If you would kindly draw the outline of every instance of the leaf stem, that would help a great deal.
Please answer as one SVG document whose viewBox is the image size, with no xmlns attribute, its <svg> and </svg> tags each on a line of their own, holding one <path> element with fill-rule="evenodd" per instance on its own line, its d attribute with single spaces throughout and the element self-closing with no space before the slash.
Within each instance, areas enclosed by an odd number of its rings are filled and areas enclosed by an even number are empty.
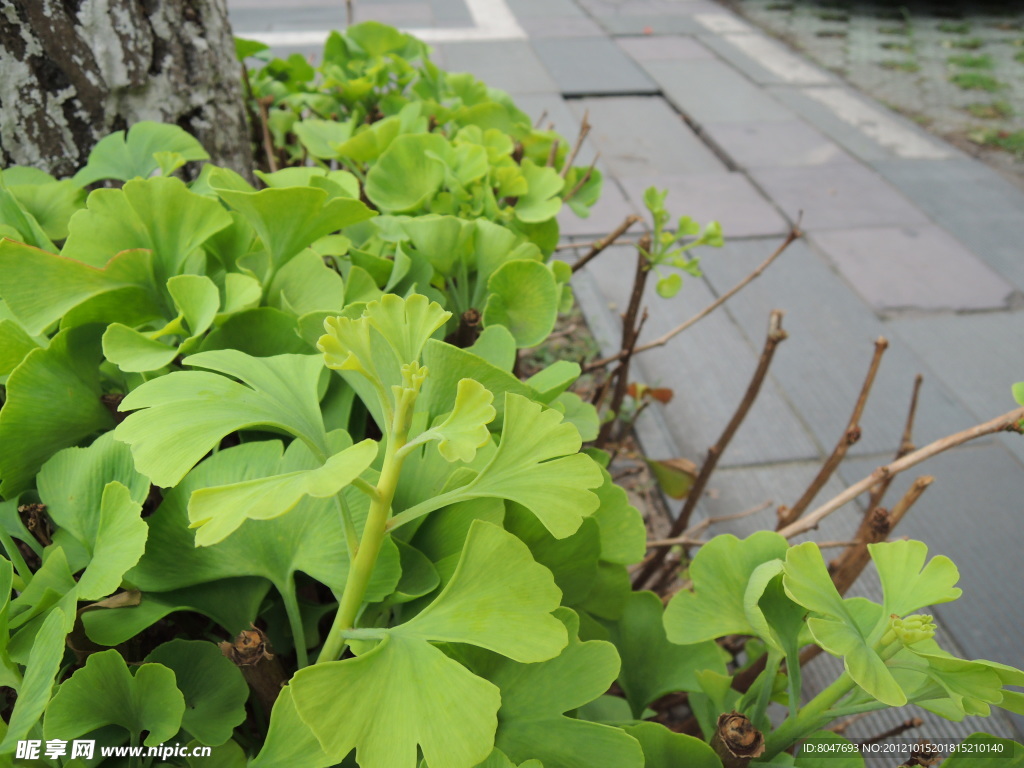
<svg viewBox="0 0 1024 768">
<path fill-rule="evenodd" d="M 387 525 L 403 462 L 398 454 L 407 441 L 412 407 L 419 388 L 395 388 L 396 405 L 379 480 L 376 486 L 376 497 L 372 498 L 370 508 L 355 558 L 350 561 L 348 577 L 330 631 L 316 663 L 337 660 L 348 645 L 343 633 L 353 628 L 382 545 L 387 532 Z"/>
<path fill-rule="evenodd" d="M 766 738 L 766 751 L 761 759 L 768 762 L 780 752 L 787 748 L 804 736 L 820 727 L 833 718 L 833 713 L 829 712 L 836 703 L 857 686 L 847 672 L 845 672 L 801 709 L 796 717 L 789 717 Z"/>
<path fill-rule="evenodd" d="M 294 643 L 298 668 L 301 669 L 309 664 L 305 634 L 304 628 L 295 590 L 294 574 L 288 580 L 287 588 L 281 592 Z"/>
<path fill-rule="evenodd" d="M 14 567 L 23 584 L 27 585 L 33 575 L 27 564 L 9 533 L 0 526 L 0 543 Z"/>
</svg>

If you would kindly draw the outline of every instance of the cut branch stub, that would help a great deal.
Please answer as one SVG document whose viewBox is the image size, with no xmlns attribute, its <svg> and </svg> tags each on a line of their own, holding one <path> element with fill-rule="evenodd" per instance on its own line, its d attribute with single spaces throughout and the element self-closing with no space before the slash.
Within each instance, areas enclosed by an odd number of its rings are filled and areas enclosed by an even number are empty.
<svg viewBox="0 0 1024 768">
<path fill-rule="evenodd" d="M 758 757 L 765 752 L 765 742 L 762 733 L 755 728 L 748 718 L 740 713 L 735 711 L 721 714 L 717 721 L 715 732 L 711 741 L 711 746 L 722 761 L 724 768 L 746 768 L 754 758 Z"/>
</svg>

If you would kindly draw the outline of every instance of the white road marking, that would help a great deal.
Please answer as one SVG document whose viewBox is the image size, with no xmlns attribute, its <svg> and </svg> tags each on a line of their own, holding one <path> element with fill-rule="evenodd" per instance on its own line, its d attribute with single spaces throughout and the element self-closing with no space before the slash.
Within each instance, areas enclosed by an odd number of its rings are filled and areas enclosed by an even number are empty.
<svg viewBox="0 0 1024 768">
<path fill-rule="evenodd" d="M 903 125 L 879 109 L 855 96 L 847 90 L 837 87 L 802 88 L 805 94 L 830 109 L 837 117 L 856 128 L 882 146 L 903 158 L 940 159 L 951 157 L 951 153 L 935 142 Z"/>
<path fill-rule="evenodd" d="M 760 34 L 723 34 L 722 38 L 784 82 L 792 84 L 813 85 L 822 85 L 830 82 L 830 78 L 823 72 L 787 50 L 780 44 Z"/>
<path fill-rule="evenodd" d="M 464 0 L 475 24 L 471 27 L 431 28 L 411 28 L 402 30 L 426 42 L 454 42 L 508 40 L 526 39 L 527 35 L 515 18 L 505 0 Z M 239 37 L 260 41 L 271 46 L 320 46 L 325 42 L 330 30 L 273 30 L 269 31 L 241 31 L 234 33 Z"/>
<path fill-rule="evenodd" d="M 712 32 L 720 34 L 751 33 L 755 32 L 754 28 L 731 13 L 714 13 L 710 14 L 695 14 L 694 17 L 698 22 Z"/>
</svg>

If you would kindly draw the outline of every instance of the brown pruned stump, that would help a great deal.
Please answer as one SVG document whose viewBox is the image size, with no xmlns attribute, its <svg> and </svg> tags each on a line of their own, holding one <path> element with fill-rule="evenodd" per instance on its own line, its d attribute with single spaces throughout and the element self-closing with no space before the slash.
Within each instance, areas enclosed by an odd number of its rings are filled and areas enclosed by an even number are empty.
<svg viewBox="0 0 1024 768">
<path fill-rule="evenodd" d="M 754 758 L 759 757 L 765 750 L 765 743 L 763 735 L 753 725 L 747 717 L 737 712 L 720 714 L 710 745 L 721 760 L 724 768 L 746 768 Z"/>
<path fill-rule="evenodd" d="M 480 311 L 475 308 L 471 307 L 461 314 L 458 327 L 448 340 L 454 346 L 465 349 L 473 345 L 479 336 L 482 319 L 482 315 Z"/>
<path fill-rule="evenodd" d="M 942 760 L 942 755 L 927 744 L 920 743 L 911 748 L 910 756 L 897 768 L 931 768 L 939 765 Z"/>
<path fill-rule="evenodd" d="M 287 683 L 287 676 L 279 660 L 269 649 L 269 644 L 265 634 L 253 625 L 251 629 L 240 632 L 233 642 L 224 641 L 218 644 L 222 654 L 239 667 L 247 683 L 269 716 L 281 689 Z"/>
</svg>

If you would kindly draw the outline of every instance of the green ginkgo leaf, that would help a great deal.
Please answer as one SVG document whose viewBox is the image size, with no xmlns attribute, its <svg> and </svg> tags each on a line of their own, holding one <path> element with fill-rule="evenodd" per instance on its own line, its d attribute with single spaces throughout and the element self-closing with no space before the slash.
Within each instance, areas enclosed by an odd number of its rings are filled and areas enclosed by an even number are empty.
<svg viewBox="0 0 1024 768">
<path fill-rule="evenodd" d="M 220 293 L 215 283 L 205 275 L 186 274 L 173 276 L 167 282 L 167 287 L 176 308 L 187 325 L 190 337 L 198 337 L 211 327 L 220 306 Z"/>
<path fill-rule="evenodd" d="M 535 562 L 527 546 L 515 536 L 492 524 L 477 520 L 471 524 L 459 563 L 453 576 L 437 599 L 411 620 L 392 629 L 391 634 L 426 640 L 467 643 L 488 649 L 524 663 L 543 661 L 557 655 L 567 642 L 565 627 L 550 614 L 558 607 L 561 594 L 548 570 Z"/>
<path fill-rule="evenodd" d="M 471 768 L 487 757 L 492 748 L 501 698 L 497 686 L 476 676 L 427 642 L 391 633 L 373 649 L 355 658 L 315 665 L 298 671 L 290 684 L 296 710 L 304 723 L 313 731 L 327 756 L 338 763 L 355 748 L 357 764 L 363 768 L 417 768 L 417 745 L 431 768 Z"/>
<path fill-rule="evenodd" d="M 395 527 L 448 504 L 479 497 L 492 497 L 512 500 L 530 509 L 556 538 L 563 538 L 575 532 L 585 518 L 597 508 L 600 499 L 590 490 L 600 486 L 603 481 L 599 467 L 588 455 L 577 453 L 582 443 L 576 427 L 563 421 L 561 413 L 508 392 L 505 402 L 503 428 L 498 448 L 488 463 L 472 481 L 463 486 L 426 500 L 396 515 L 392 522 Z"/>
<path fill-rule="evenodd" d="M 515 206 L 516 217 L 525 223 L 536 223 L 551 219 L 560 211 L 562 203 L 558 195 L 565 185 L 565 181 L 554 168 L 537 165 L 525 158 L 521 166 L 521 171 L 528 184 L 528 190 L 526 194 L 519 197 Z"/>
<path fill-rule="evenodd" d="M 248 768 L 327 768 L 339 762 L 324 752 L 317 738 L 299 716 L 292 697 L 293 686 L 285 686 L 281 690 L 272 710 L 267 737 L 258 755 L 248 764 Z"/>
<path fill-rule="evenodd" d="M 22 327 L 17 321 L 10 317 L 2 317 L 6 312 L 6 307 L 0 301 L 0 376 L 6 376 L 25 359 L 30 352 L 41 347 Z"/>
<path fill-rule="evenodd" d="M 624 731 L 639 742 L 643 751 L 645 768 L 678 768 L 682 766 L 689 768 L 722 768 L 721 760 L 710 746 L 696 737 L 673 732 L 663 725 L 651 722 L 644 722 L 624 727 Z"/>
<path fill-rule="evenodd" d="M 108 179 L 127 181 L 137 177 L 147 178 L 161 166 L 155 156 L 157 152 L 175 152 L 185 161 L 208 160 L 209 156 L 198 140 L 178 125 L 148 121 L 134 123 L 127 131 L 117 131 L 101 139 L 90 152 L 86 165 L 74 175 L 73 181 L 80 187 L 85 187 L 97 181 Z"/>
<path fill-rule="evenodd" d="M 372 217 L 376 214 L 359 200 L 343 197 L 331 197 L 326 190 L 310 187 L 269 188 L 257 192 L 236 175 L 222 168 L 210 173 L 210 183 L 220 197 L 243 216 L 256 232 L 269 254 L 273 271 L 277 269 L 321 237 Z"/>
<path fill-rule="evenodd" d="M 666 609 L 664 620 L 668 638 L 672 643 L 687 644 L 698 643 L 731 634 L 751 635 L 755 632 L 746 615 L 744 597 L 751 575 L 763 563 L 785 557 L 788 546 L 786 540 L 774 532 L 762 531 L 741 540 L 730 534 L 717 536 L 699 550 L 689 567 L 694 589 L 681 591 L 674 596 Z"/>
<path fill-rule="evenodd" d="M 718 644 L 711 640 L 684 646 L 669 642 L 664 631 L 662 602 L 653 592 L 635 592 L 630 594 L 620 621 L 608 624 L 611 642 L 615 644 L 623 661 L 622 669 L 618 681 L 629 702 L 635 719 L 642 719 L 644 710 L 649 704 L 665 694 L 680 691 L 700 691 L 696 673 L 707 669 L 725 675 L 727 656 Z"/>
<path fill-rule="evenodd" d="M 95 326 L 63 330 L 53 338 L 47 348 L 33 350 L 10 375 L 6 383 L 6 400 L 0 412 L 0 444 L 9 447 L 0 453 L 0 495 L 9 499 L 31 486 L 35 474 L 47 459 L 61 449 L 75 445 L 101 429 L 110 429 L 114 419 L 101 400 L 102 390 L 99 378 L 98 364 L 101 358 L 99 333 Z"/>
<path fill-rule="evenodd" d="M 490 294 L 483 312 L 484 326 L 503 325 L 515 336 L 517 347 L 531 347 L 540 343 L 550 335 L 557 317 L 560 293 L 551 270 L 540 262 L 528 260 L 515 260 L 506 263 L 489 277 L 487 284 Z"/>
<path fill-rule="evenodd" d="M 133 500 L 129 489 L 120 483 L 115 481 L 106 484 L 101 498 L 98 524 L 94 539 L 84 542 L 92 557 L 79 579 L 78 588 L 79 597 L 84 600 L 95 600 L 111 594 L 118 588 L 125 573 L 138 563 L 145 549 L 148 527 L 140 515 L 141 504 Z"/>
<path fill-rule="evenodd" d="M 625 490 L 614 482 L 607 470 L 601 468 L 603 483 L 595 491 L 601 503 L 592 516 L 599 529 L 601 549 L 601 559 L 608 562 L 626 565 L 630 565 L 641 561 L 646 553 L 646 526 L 639 510 L 629 502 L 629 498 Z"/>
<path fill-rule="evenodd" d="M 877 543 L 867 546 L 878 571 L 883 591 L 883 615 L 887 617 L 893 614 L 901 617 L 915 612 L 922 607 L 953 601 L 960 597 L 963 591 L 954 586 L 959 579 L 959 573 L 954 563 L 945 556 L 935 556 L 925 565 L 928 549 L 924 542 L 909 540 Z"/>
<path fill-rule="evenodd" d="M 0 293 L 11 312 L 29 335 L 38 335 L 74 308 L 96 297 L 115 292 L 118 302 L 149 304 L 149 312 L 139 317 L 139 322 L 159 317 L 159 305 L 153 275 L 152 254 L 142 250 L 128 250 L 111 255 L 110 261 L 97 265 L 88 265 L 19 243 L 0 239 Z"/>
<path fill-rule="evenodd" d="M 131 672 L 118 651 L 112 649 L 90 655 L 84 665 L 62 684 L 48 705 L 44 721 L 44 735 L 46 739 L 72 740 L 104 726 L 116 725 L 125 729 L 137 740 L 143 731 L 149 732 L 141 744 L 155 746 L 170 740 L 180 729 L 185 708 L 184 697 L 177 687 L 174 671 L 159 664 L 143 664 Z"/>
<path fill-rule="evenodd" d="M 249 688 L 238 667 L 222 654 L 216 644 L 205 641 L 176 639 L 159 646 L 145 658 L 143 662 L 160 664 L 174 672 L 177 687 L 183 695 L 185 704 L 181 727 L 203 744 L 214 746 L 223 744 L 231 738 L 234 728 L 246 719 L 245 703 L 249 694 Z"/>
<path fill-rule="evenodd" d="M 199 353 L 185 359 L 184 364 L 219 372 L 180 371 L 148 381 L 130 393 L 121 403 L 121 411 L 136 411 L 115 429 L 115 438 L 131 445 L 137 469 L 159 486 L 175 486 L 189 469 L 226 435 L 237 430 L 257 426 L 270 427 L 298 437 L 323 454 L 327 454 L 326 437 L 319 408 L 317 387 L 322 366 L 319 356 L 283 355 L 266 358 L 255 358 L 235 350 L 219 350 Z M 240 378 L 241 384 L 228 376 Z"/>
<path fill-rule="evenodd" d="M 365 188 L 367 196 L 380 210 L 389 213 L 399 213 L 415 211 L 425 204 L 438 190 L 445 177 L 445 164 L 440 158 L 445 157 L 451 150 L 447 140 L 442 135 L 434 133 L 400 135 L 393 139 L 367 174 Z"/>
<path fill-rule="evenodd" d="M 59 608 L 54 608 L 46 617 L 35 636 L 26 666 L 25 672 L 18 688 L 18 696 L 0 747 L 0 755 L 11 752 L 19 740 L 23 739 L 37 723 L 50 702 L 51 692 L 64 655 L 66 629 L 64 612 Z M 10 588 L 10 579 L 7 578 L 7 592 Z"/>
<path fill-rule="evenodd" d="M 151 338 L 145 334 L 120 323 L 112 323 L 105 330 L 102 339 L 104 357 L 125 372 L 155 371 L 170 364 L 178 354 L 177 348 Z"/>
<path fill-rule="evenodd" d="M 121 189 L 97 189 L 87 198 L 87 207 L 73 215 L 69 225 L 70 232 L 61 255 L 97 267 L 103 267 L 115 255 L 125 250 L 142 248 L 153 251 L 153 264 L 158 284 L 183 271 L 190 258 L 196 257 L 199 247 L 217 232 L 231 225 L 232 219 L 217 200 L 199 195 L 189 190 L 181 180 L 171 177 L 129 180 Z M 196 267 L 205 264 L 205 254 L 198 253 Z"/>
<path fill-rule="evenodd" d="M 239 528 L 246 519 L 269 520 L 289 512 L 305 497 L 332 498 L 366 470 L 377 454 L 377 443 L 372 440 L 365 440 L 332 456 L 319 469 L 303 470 L 221 486 L 200 489 L 193 493 L 188 505 L 191 527 L 196 528 L 196 546 L 208 546 L 219 542 Z"/>
<path fill-rule="evenodd" d="M 637 741 L 618 728 L 575 719 L 564 714 L 596 699 L 605 692 L 619 674 L 620 662 L 614 646 L 604 641 L 580 642 L 577 637 L 578 618 L 570 609 L 560 608 L 554 613 L 565 625 L 569 635 L 569 644 L 557 658 L 533 664 L 521 664 L 492 654 L 478 653 L 473 654 L 473 667 L 501 690 L 501 705 L 496 745 L 515 762 L 538 758 L 545 768 L 643 768 L 643 754 Z"/>
<path fill-rule="evenodd" d="M 492 404 L 494 395 L 473 379 L 462 379 L 459 383 L 454 408 L 445 420 L 419 435 L 407 445 L 411 446 L 434 440 L 438 441 L 438 449 L 447 461 L 473 462 L 478 449 L 490 441 L 490 435 L 487 426 L 494 419 L 496 412 Z"/>
</svg>

